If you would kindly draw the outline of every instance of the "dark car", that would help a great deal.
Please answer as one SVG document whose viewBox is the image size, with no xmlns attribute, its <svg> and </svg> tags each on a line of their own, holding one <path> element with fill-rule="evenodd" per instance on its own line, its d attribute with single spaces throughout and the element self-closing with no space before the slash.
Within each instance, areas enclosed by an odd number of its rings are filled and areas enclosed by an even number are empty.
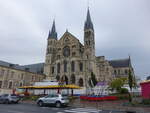
<svg viewBox="0 0 150 113">
<path fill-rule="evenodd" d="M 3 94 L 1 95 L 0 96 L 0 103 L 8 104 L 11 103 L 18 103 L 20 99 L 20 97 L 14 94 Z"/>
</svg>

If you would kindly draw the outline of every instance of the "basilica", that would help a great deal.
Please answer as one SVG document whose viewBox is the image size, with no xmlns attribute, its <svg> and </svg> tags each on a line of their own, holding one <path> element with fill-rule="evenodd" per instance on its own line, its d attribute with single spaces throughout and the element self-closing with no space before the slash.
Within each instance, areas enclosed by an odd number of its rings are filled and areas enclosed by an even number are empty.
<svg viewBox="0 0 150 113">
<path fill-rule="evenodd" d="M 87 88 L 92 75 L 94 75 L 98 82 L 104 81 L 109 83 L 114 79 L 118 77 L 128 77 L 129 69 L 134 75 L 134 71 L 132 66 L 130 57 L 123 59 L 108 60 L 103 56 L 96 56 L 95 53 L 95 43 L 94 26 L 92 22 L 89 9 L 88 8 L 86 20 L 84 26 L 84 44 L 83 44 L 79 41 L 77 37 L 76 37 L 68 31 L 66 29 L 66 32 L 62 36 L 58 38 L 55 23 L 55 21 L 53 21 L 52 29 L 50 30 L 47 41 L 47 45 L 45 62 L 35 64 L 25 65 L 21 65 L 8 62 L 0 60 L 0 94 L 7 93 L 11 93 L 13 89 L 15 89 L 22 86 L 28 86 L 32 85 L 36 82 L 49 81 L 58 81 L 59 83 L 66 84 L 74 84 Z"/>
<path fill-rule="evenodd" d="M 55 23 L 53 20 L 53 24 L 48 36 L 47 42 L 46 57 L 44 65 L 44 74 L 46 75 L 46 79 L 49 80 L 62 82 L 65 84 L 75 84 L 81 86 L 81 87 L 88 86 L 88 82 L 91 76 L 91 73 L 93 73 L 98 81 L 104 81 L 109 82 L 115 78 L 118 77 L 127 77 L 130 69 L 133 74 L 134 74 L 133 68 L 132 68 L 130 56 L 129 58 L 113 60 L 108 60 L 103 56 L 96 56 L 95 53 L 95 41 L 94 26 L 91 18 L 89 9 L 88 8 L 86 19 L 84 25 L 84 44 L 81 43 L 79 39 L 72 34 L 67 30 L 66 31 L 62 36 L 58 38 Z"/>
</svg>

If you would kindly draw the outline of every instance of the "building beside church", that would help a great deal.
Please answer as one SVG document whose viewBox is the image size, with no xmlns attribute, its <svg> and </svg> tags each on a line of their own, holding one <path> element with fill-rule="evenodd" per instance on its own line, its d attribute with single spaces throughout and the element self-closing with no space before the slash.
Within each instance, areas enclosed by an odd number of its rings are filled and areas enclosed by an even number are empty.
<svg viewBox="0 0 150 113">
<path fill-rule="evenodd" d="M 86 20 L 84 26 L 84 44 L 83 44 L 79 41 L 77 37 L 76 37 L 68 31 L 66 29 L 66 31 L 63 35 L 63 36 L 58 39 L 55 25 L 55 21 L 53 21 L 53 23 L 51 31 L 50 31 L 48 36 L 47 43 L 46 58 L 44 66 L 44 74 L 46 75 L 46 79 L 51 80 L 55 80 L 66 83 L 67 84 L 75 84 L 81 86 L 87 86 L 88 88 L 88 82 L 91 76 L 92 71 L 95 75 L 98 81 L 105 81 L 109 82 L 116 77 L 127 77 L 128 75 L 129 69 L 130 69 L 134 75 L 134 72 L 131 64 L 131 60 L 130 57 L 126 59 L 114 60 L 109 61 L 103 56 L 95 56 L 95 39 L 94 26 L 92 21 L 91 18 L 89 9 L 88 8 Z"/>
<path fill-rule="evenodd" d="M 45 75 L 43 75 L 43 65 L 45 64 L 41 63 L 29 65 L 22 65 L 14 64 L 2 61 L 0 61 L 0 94 L 11 93 L 12 93 L 13 90 L 19 87 L 24 86 L 28 86 L 32 85 L 36 82 L 43 81 L 44 78 L 45 80 Z"/>
</svg>

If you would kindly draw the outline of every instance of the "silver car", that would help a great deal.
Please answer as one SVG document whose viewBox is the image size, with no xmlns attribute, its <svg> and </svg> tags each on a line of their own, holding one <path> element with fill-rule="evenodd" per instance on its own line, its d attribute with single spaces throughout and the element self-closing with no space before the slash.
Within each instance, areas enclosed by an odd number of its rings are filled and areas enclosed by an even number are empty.
<svg viewBox="0 0 150 113">
<path fill-rule="evenodd" d="M 20 99 L 19 96 L 18 96 L 14 94 L 3 94 L 1 95 L 0 96 L 0 103 L 7 103 L 5 104 L 14 103 L 18 103 Z"/>
<path fill-rule="evenodd" d="M 37 101 L 37 105 L 41 106 L 40 107 L 44 105 L 49 104 L 50 106 L 50 104 L 54 105 L 59 108 L 60 107 L 64 105 L 65 105 L 65 106 L 69 104 L 69 100 L 67 96 L 64 96 L 60 94 L 54 94 L 52 95 L 48 95 L 44 97 L 38 99 Z"/>
</svg>

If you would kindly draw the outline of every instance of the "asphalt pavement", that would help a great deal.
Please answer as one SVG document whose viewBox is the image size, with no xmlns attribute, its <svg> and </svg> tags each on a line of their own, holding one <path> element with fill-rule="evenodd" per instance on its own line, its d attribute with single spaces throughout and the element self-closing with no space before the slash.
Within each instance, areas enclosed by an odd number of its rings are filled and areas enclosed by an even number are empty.
<svg viewBox="0 0 150 113">
<path fill-rule="evenodd" d="M 80 108 L 70 107 L 72 106 L 68 107 L 60 108 L 52 107 L 46 106 L 48 107 L 38 107 L 38 106 L 34 104 L 20 103 L 18 104 L 0 104 L 0 113 L 126 113 L 122 111 L 108 110 L 104 110 L 106 111 L 96 109 L 94 108 L 84 108 L 78 107 Z"/>
</svg>

